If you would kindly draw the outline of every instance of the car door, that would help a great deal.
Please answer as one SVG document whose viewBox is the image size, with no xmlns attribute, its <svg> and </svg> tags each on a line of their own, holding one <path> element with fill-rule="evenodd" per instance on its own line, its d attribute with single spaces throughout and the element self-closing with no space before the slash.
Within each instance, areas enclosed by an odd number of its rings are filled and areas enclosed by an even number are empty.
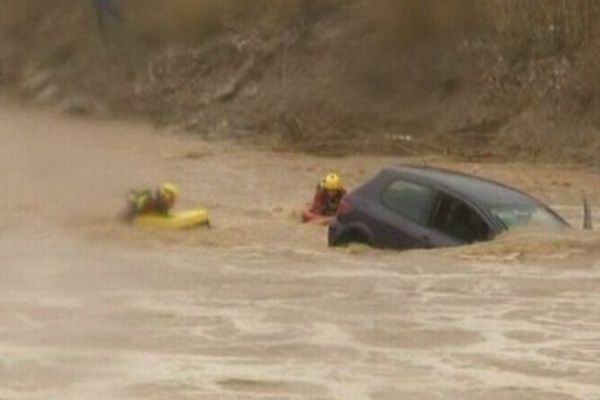
<svg viewBox="0 0 600 400">
<path fill-rule="evenodd" d="M 455 244 L 454 240 L 430 228 L 430 223 L 434 209 L 437 203 L 438 193 L 434 188 L 405 179 L 396 179 L 383 187 L 380 196 L 380 203 L 376 217 L 377 221 L 372 228 L 378 241 L 381 246 L 403 249 L 420 248 L 428 248 Z"/>
<path fill-rule="evenodd" d="M 459 241 L 463 244 L 468 244 L 488 240 L 492 237 L 493 230 L 477 210 L 462 200 L 447 193 L 439 193 L 430 223 L 431 228 L 441 234 L 445 235 L 450 239 Z"/>
</svg>

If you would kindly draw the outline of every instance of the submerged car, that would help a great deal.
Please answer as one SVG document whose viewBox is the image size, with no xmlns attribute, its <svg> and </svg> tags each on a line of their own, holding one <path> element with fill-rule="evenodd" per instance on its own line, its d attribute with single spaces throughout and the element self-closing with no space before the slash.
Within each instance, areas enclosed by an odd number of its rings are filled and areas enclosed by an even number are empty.
<svg viewBox="0 0 600 400">
<path fill-rule="evenodd" d="M 411 166 L 395 166 L 384 169 L 376 176 L 365 184 L 344 197 L 339 207 L 337 216 L 329 227 L 329 245 L 334 246 L 357 242 L 366 243 L 376 247 L 402 249 L 429 248 L 455 246 L 490 240 L 504 231 L 522 227 L 553 229 L 568 228 L 569 224 L 545 204 L 518 190 L 496 182 L 474 176 L 436 168 Z"/>
</svg>

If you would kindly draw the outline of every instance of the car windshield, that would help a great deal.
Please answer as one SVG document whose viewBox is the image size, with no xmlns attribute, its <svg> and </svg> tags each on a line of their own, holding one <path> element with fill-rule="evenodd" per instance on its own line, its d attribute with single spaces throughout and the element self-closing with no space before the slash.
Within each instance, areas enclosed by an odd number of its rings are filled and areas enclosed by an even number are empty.
<svg viewBox="0 0 600 400">
<path fill-rule="evenodd" d="M 492 213 L 492 214 L 500 220 L 508 229 L 523 228 L 557 228 L 564 227 L 564 223 L 560 219 L 544 208 L 536 205 L 503 205 L 490 208 Z"/>
</svg>

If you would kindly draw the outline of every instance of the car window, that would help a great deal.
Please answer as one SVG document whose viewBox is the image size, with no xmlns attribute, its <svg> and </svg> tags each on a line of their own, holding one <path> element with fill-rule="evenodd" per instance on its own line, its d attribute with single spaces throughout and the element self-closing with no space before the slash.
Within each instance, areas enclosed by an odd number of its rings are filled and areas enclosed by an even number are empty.
<svg viewBox="0 0 600 400">
<path fill-rule="evenodd" d="M 434 215 L 432 219 L 432 227 L 440 232 L 469 243 L 486 240 L 489 237 L 490 229 L 481 216 L 472 208 L 462 201 L 444 194 L 439 198 Z"/>
<path fill-rule="evenodd" d="M 562 221 L 545 209 L 536 205 L 505 205 L 503 206 L 496 206 L 491 209 L 492 214 L 496 217 L 509 229 L 524 227 L 555 228 L 563 227 L 565 225 Z"/>
<path fill-rule="evenodd" d="M 436 192 L 431 188 L 411 182 L 402 180 L 399 180 L 394 182 L 385 189 L 382 195 L 381 201 L 385 207 L 409 220 L 422 225 L 426 225 L 429 221 L 435 198 Z"/>
</svg>

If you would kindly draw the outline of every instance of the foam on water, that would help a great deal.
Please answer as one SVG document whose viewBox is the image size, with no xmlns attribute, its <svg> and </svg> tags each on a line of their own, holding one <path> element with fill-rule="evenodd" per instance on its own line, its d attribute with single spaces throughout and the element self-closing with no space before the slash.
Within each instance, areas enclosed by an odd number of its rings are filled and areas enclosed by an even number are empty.
<svg viewBox="0 0 600 400">
<path fill-rule="evenodd" d="M 0 252 L 2 256 L 0 290 L 0 398 L 173 399 L 420 399 L 472 398 L 489 400 L 520 399 L 597 399 L 600 392 L 600 272 L 598 235 L 519 233 L 489 243 L 458 249 L 396 253 L 357 247 L 339 250 L 327 249 L 324 229 L 300 225 L 288 215 L 312 193 L 315 165 L 351 170 L 351 165 L 369 171 L 391 160 L 380 158 L 319 159 L 299 155 L 266 157 L 262 151 L 237 148 L 230 150 L 179 136 L 155 135 L 144 127 L 63 119 L 48 115 L 0 111 L 3 122 L 0 131 L 5 142 L 0 163 L 17 158 L 23 170 L 2 169 L 5 179 L 20 187 L 25 199 L 11 193 L 0 199 L 5 214 L 0 215 Z M 168 175 L 179 177 L 189 198 L 183 204 L 213 204 L 214 229 L 171 233 L 142 232 L 117 224 L 113 216 L 131 182 L 161 180 Z M 190 160 L 176 157 L 193 151 L 208 153 L 205 158 Z M 44 141 L 43 131 L 52 125 L 53 141 Z M 294 179 L 289 182 L 274 179 L 283 172 Z M 350 173 L 347 180 L 353 185 L 362 175 Z M 83 158 L 70 152 L 92 148 Z M 54 174 L 42 173 L 50 166 Z M 502 173 L 499 166 L 490 175 Z"/>
</svg>

